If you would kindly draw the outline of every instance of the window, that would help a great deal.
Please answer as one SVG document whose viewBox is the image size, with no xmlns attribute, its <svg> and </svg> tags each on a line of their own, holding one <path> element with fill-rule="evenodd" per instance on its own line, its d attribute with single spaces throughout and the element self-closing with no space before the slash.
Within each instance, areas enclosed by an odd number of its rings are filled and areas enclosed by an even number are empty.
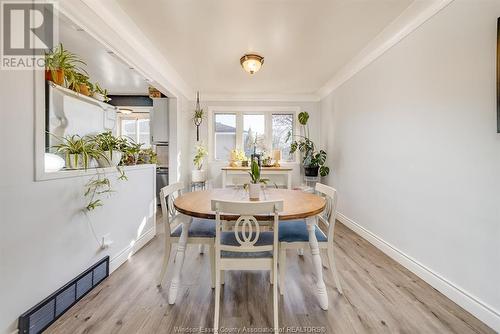
<svg viewBox="0 0 500 334">
<path fill-rule="evenodd" d="M 243 149 L 246 156 L 249 157 L 254 153 L 254 146 L 256 146 L 257 153 L 261 153 L 265 132 L 265 114 L 244 114 L 243 117 L 243 139 L 242 137 Z"/>
<path fill-rule="evenodd" d="M 214 156 L 216 160 L 229 160 L 229 152 L 236 147 L 236 114 L 224 114 L 216 113 L 214 119 Z"/>
<path fill-rule="evenodd" d="M 291 140 L 287 140 L 290 133 L 293 133 L 293 128 L 294 114 L 272 114 L 272 149 L 281 149 L 282 161 L 289 161 L 293 160 L 293 155 L 289 154 Z"/>
<path fill-rule="evenodd" d="M 273 155 L 273 150 L 281 150 L 282 161 L 294 161 L 296 156 L 289 154 L 291 140 L 287 141 L 289 133 L 294 133 L 295 129 L 295 118 L 300 109 L 292 107 L 219 107 L 210 109 L 209 113 L 212 120 L 210 126 L 211 135 L 209 139 L 210 151 L 211 156 L 214 160 L 225 161 L 229 160 L 229 151 L 235 148 L 242 149 L 248 158 L 254 151 L 254 146 L 257 138 L 257 144 L 255 148 L 257 153 L 264 153 L 269 156 Z"/>
<path fill-rule="evenodd" d="M 119 124 L 120 136 L 127 137 L 133 140 L 137 143 L 142 143 L 145 148 L 151 147 L 150 136 L 150 126 L 149 113 L 131 113 L 133 114 L 123 115 L 119 115 Z"/>
</svg>

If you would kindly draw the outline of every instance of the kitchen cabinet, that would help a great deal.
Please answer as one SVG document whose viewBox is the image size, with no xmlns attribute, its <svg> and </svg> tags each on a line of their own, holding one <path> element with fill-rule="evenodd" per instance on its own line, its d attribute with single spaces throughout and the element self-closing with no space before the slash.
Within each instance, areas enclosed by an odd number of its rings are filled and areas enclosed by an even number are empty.
<svg viewBox="0 0 500 334">
<path fill-rule="evenodd" d="M 154 98 L 153 101 L 153 107 L 150 113 L 150 125 L 151 143 L 167 143 L 169 140 L 168 112 L 168 98 Z"/>
</svg>

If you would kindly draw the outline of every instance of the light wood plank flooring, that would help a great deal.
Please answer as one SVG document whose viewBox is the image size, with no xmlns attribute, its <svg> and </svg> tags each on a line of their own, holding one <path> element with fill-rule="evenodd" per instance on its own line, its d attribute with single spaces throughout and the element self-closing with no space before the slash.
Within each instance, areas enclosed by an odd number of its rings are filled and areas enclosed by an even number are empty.
<svg viewBox="0 0 500 334">
<path fill-rule="evenodd" d="M 335 232 L 337 264 L 344 290 L 344 297 L 338 294 L 331 274 L 326 269 L 324 275 L 329 295 L 330 308 L 326 312 L 319 308 L 312 287 L 311 258 L 307 250 L 302 258 L 293 251 L 288 252 L 288 271 L 285 296 L 280 298 L 280 322 L 281 326 L 296 327 L 310 326 L 329 333 L 495 333 L 491 329 L 343 225 L 339 223 Z M 157 289 L 155 282 L 160 269 L 164 235 L 160 234 L 64 315 L 48 329 L 47 333 L 175 333 L 177 328 L 210 328 L 213 323 L 214 294 L 210 286 L 209 256 L 200 254 L 196 245 L 188 248 L 182 279 L 183 284 L 178 294 L 176 304 L 171 306 L 167 304 L 168 289 L 171 271 L 166 277 L 163 289 Z M 272 324 L 272 298 L 268 274 L 263 272 L 228 272 L 223 290 L 221 326 L 226 328 L 237 327 L 267 328 Z"/>
</svg>

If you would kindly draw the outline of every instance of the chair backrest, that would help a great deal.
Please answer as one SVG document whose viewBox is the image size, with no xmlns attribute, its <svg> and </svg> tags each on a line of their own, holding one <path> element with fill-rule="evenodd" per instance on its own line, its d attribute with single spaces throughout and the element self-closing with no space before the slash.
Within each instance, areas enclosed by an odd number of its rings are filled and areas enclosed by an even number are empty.
<svg viewBox="0 0 500 334">
<path fill-rule="evenodd" d="M 175 209 L 173 203 L 176 198 L 181 195 L 181 192 L 184 188 L 184 184 L 181 182 L 168 185 L 160 189 L 160 199 L 162 214 L 162 218 L 164 222 L 166 236 L 170 236 L 171 230 L 171 223 L 175 222 L 177 217 L 179 214 Z"/>
<path fill-rule="evenodd" d="M 279 212 L 283 210 L 283 200 L 273 201 L 246 202 L 236 201 L 212 200 L 211 204 L 212 210 L 216 212 L 216 244 L 219 250 L 223 250 L 237 252 L 251 252 L 272 251 L 277 250 L 278 244 L 278 236 Z M 220 237 L 221 231 L 221 213 L 231 214 L 240 216 L 234 224 L 233 231 L 237 245 L 221 245 L 221 241 Z M 255 216 L 263 216 L 268 215 L 273 217 L 273 245 L 255 246 L 261 236 L 259 222 Z M 221 256 L 217 250 L 217 257 Z"/>
<path fill-rule="evenodd" d="M 315 190 L 324 196 L 326 201 L 326 205 L 325 209 L 322 214 L 318 215 L 318 219 L 322 221 L 327 227 L 326 235 L 329 241 L 333 239 L 335 222 L 336 222 L 337 195 L 337 191 L 332 187 L 320 183 L 316 183 Z"/>
</svg>

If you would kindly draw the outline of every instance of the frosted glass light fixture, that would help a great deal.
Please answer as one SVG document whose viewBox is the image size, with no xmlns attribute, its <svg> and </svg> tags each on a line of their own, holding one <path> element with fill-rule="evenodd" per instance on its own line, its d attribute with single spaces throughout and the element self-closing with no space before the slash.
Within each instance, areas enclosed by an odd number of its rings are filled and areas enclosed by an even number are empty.
<svg viewBox="0 0 500 334">
<path fill-rule="evenodd" d="M 241 57 L 240 62 L 241 65 L 245 71 L 251 74 L 253 74 L 260 70 L 263 64 L 264 60 L 265 59 L 261 56 L 256 54 L 245 54 L 245 55 Z"/>
</svg>

